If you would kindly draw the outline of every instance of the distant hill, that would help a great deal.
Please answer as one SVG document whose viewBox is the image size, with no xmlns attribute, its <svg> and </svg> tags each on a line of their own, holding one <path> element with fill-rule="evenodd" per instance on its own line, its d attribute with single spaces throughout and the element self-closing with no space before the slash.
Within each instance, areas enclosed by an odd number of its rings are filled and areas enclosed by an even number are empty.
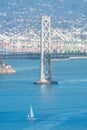
<svg viewBox="0 0 87 130">
<path fill-rule="evenodd" d="M 52 17 L 52 25 L 55 29 L 55 27 L 67 28 L 71 28 L 75 26 L 75 27 L 79 28 L 79 27 L 83 28 L 87 28 L 87 0 L 0 0 L 0 27 L 2 32 L 9 31 L 7 30 L 11 29 L 15 31 L 19 31 L 24 29 L 28 27 L 36 28 L 40 28 L 41 16 L 46 15 L 48 15 Z"/>
</svg>

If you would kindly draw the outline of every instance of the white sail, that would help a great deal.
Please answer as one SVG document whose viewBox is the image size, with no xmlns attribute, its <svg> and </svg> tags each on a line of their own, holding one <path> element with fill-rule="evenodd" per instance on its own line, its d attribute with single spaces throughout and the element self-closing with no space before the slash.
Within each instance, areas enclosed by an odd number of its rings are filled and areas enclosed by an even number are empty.
<svg viewBox="0 0 87 130">
<path fill-rule="evenodd" d="M 33 110 L 31 105 L 30 110 L 30 112 L 27 117 L 27 120 L 35 120 L 36 118 L 34 116 Z"/>
<path fill-rule="evenodd" d="M 31 105 L 30 112 L 30 117 L 33 118 L 34 118 L 34 115 L 33 110 Z"/>
<path fill-rule="evenodd" d="M 29 118 L 29 114 L 28 113 L 27 120 Z"/>
</svg>

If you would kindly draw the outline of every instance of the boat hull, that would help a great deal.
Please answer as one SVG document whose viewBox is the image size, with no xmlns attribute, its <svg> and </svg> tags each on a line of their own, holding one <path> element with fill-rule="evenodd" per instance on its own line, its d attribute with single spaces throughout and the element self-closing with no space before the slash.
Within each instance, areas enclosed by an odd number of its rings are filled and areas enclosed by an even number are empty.
<svg viewBox="0 0 87 130">
<path fill-rule="evenodd" d="M 28 119 L 26 120 L 33 121 L 37 119 L 33 117 L 29 117 L 30 118 L 26 118 Z"/>
</svg>

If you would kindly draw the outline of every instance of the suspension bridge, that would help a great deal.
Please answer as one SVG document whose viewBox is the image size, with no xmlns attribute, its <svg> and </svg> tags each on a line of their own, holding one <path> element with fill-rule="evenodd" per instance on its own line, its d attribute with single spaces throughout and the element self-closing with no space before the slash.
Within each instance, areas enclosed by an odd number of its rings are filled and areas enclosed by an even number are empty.
<svg viewBox="0 0 87 130">
<path fill-rule="evenodd" d="M 41 36 L 41 40 L 40 42 L 40 38 L 38 38 L 37 42 L 35 39 L 36 35 L 33 35 L 34 32 L 31 32 L 30 35 L 34 38 L 33 43 L 37 43 L 35 44 L 35 48 L 37 51 L 36 45 L 38 45 L 39 51 L 33 52 L 33 49 L 32 52 L 28 52 L 29 49 L 30 51 L 32 47 L 30 48 L 28 43 L 30 39 L 31 43 L 32 41 L 31 39 L 26 38 L 27 44 L 26 44 L 27 46 L 24 45 L 25 41 L 24 42 L 25 38 L 22 42 L 23 42 L 22 46 L 19 42 L 19 39 L 18 41 L 19 44 L 17 45 L 15 45 L 17 41 L 13 39 L 13 36 L 7 39 L 7 37 L 4 41 L 1 46 L 3 47 L 1 48 L 6 47 L 8 48 L 5 48 L 10 50 L 10 52 L 8 51 L 4 51 L 2 50 L 0 54 L 0 60 L 3 59 L 41 59 L 40 62 L 41 60 L 40 69 L 40 75 L 39 79 L 34 82 L 36 84 L 57 84 L 57 81 L 55 81 L 52 79 L 52 75 L 51 68 L 52 70 L 51 63 L 51 59 L 61 59 L 70 58 L 72 56 L 87 56 L 87 54 L 86 53 L 77 51 L 73 53 L 74 52 L 68 53 L 70 52 L 63 52 L 63 50 L 62 48 L 62 52 L 55 52 L 55 50 L 54 46 L 52 46 L 51 26 L 51 22 L 50 17 L 46 16 L 43 16 L 42 18 L 42 22 L 41 26 L 42 24 Z M 60 37 L 62 36 L 62 40 L 66 42 L 68 38 L 69 41 L 69 37 L 66 38 L 64 35 L 65 34 L 59 33 L 61 32 L 57 29 L 54 33 L 53 31 L 53 35 L 56 34 Z M 66 48 L 65 44 L 61 43 L 63 45 L 61 46 Z M 41 44 L 42 45 L 37 44 L 39 43 L 41 42 Z M 11 42 L 11 44 L 8 43 Z M 20 40 L 21 38 L 19 37 Z M 59 45 L 58 47 L 60 47 Z M 9 45 L 11 46 L 8 46 Z M 20 50 L 22 51 L 19 51 Z M 28 51 L 25 51 L 26 50 Z"/>
</svg>

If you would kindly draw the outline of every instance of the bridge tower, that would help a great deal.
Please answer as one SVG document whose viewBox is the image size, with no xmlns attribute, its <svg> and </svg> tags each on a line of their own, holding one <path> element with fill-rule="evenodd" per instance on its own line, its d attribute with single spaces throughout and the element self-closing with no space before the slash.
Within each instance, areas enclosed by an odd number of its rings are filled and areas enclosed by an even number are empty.
<svg viewBox="0 0 87 130">
<path fill-rule="evenodd" d="M 57 81 L 53 81 L 52 79 L 51 70 L 51 59 L 50 55 L 51 51 L 51 34 L 50 21 L 50 17 L 46 16 L 43 16 L 42 19 L 42 28 L 41 43 L 41 57 L 40 72 L 40 79 L 35 82 L 37 84 L 57 84 Z"/>
</svg>

